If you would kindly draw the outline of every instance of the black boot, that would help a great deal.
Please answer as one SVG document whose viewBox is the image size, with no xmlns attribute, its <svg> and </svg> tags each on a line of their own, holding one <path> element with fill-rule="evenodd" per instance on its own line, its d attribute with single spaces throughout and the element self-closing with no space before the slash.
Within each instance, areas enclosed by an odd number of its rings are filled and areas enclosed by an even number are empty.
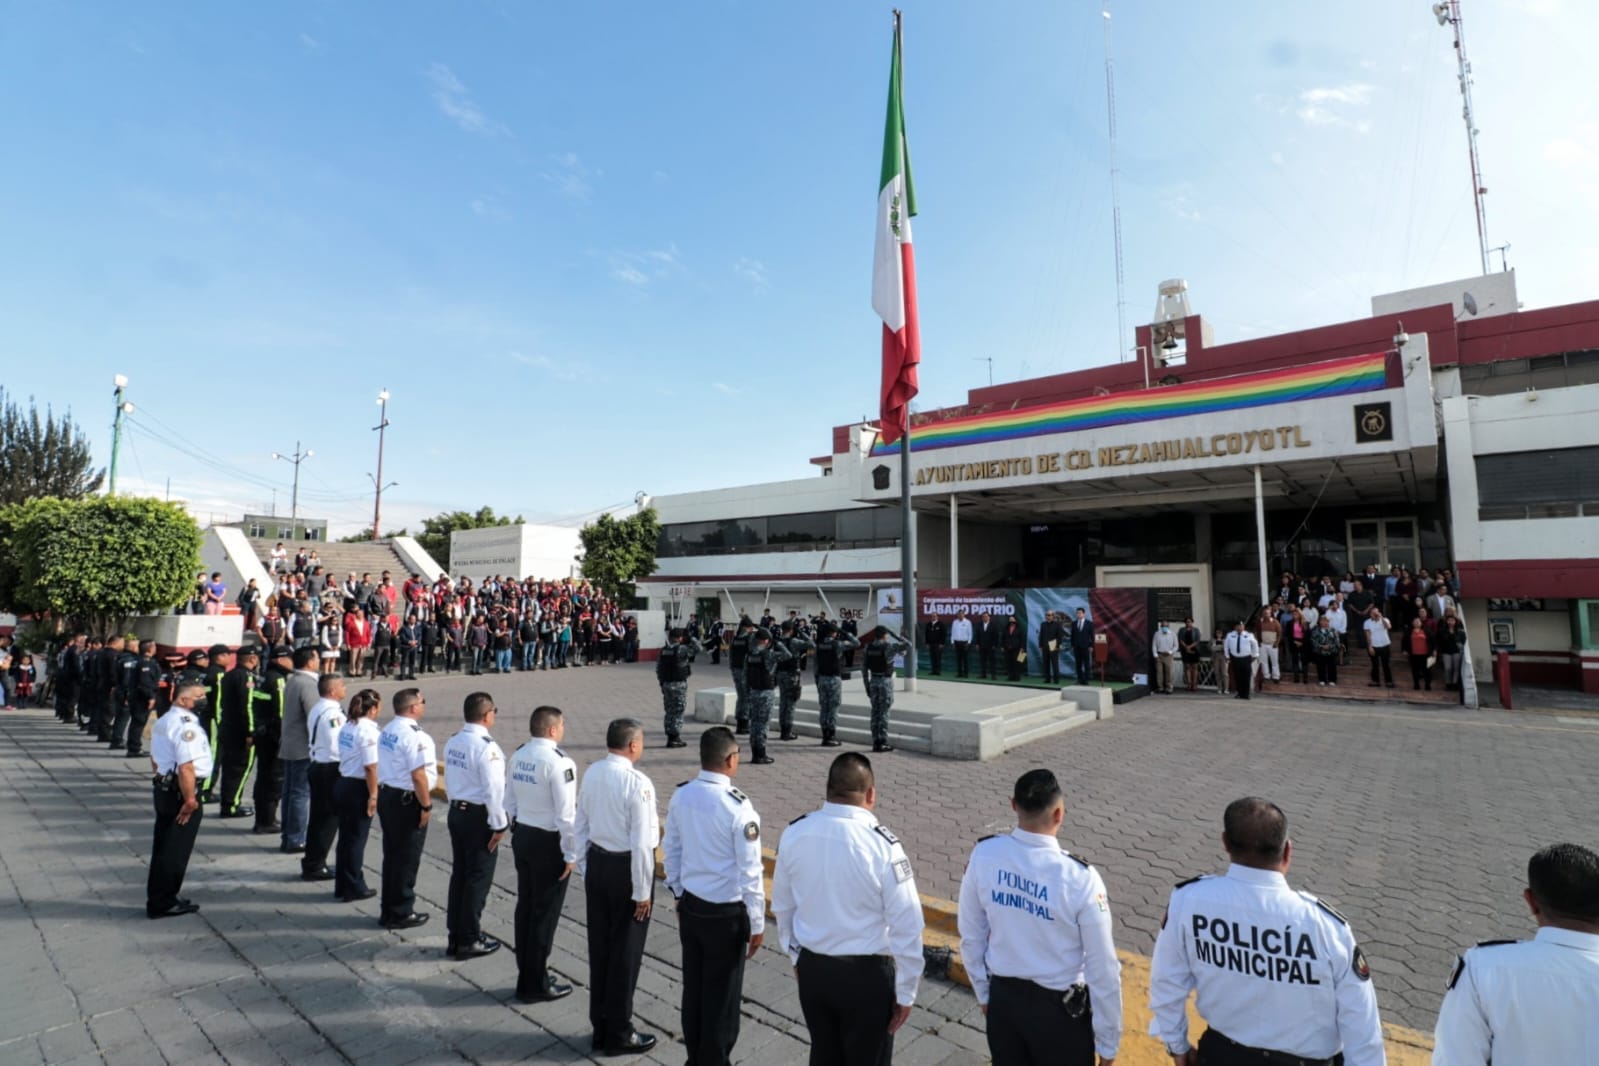
<svg viewBox="0 0 1599 1066">
<path fill-rule="evenodd" d="M 665 747 L 670 748 L 682 748 L 687 746 L 687 742 L 677 735 L 669 735 Z"/>
<path fill-rule="evenodd" d="M 747 720 L 742 721 L 737 721 L 735 725 L 735 734 L 740 735 L 747 735 L 749 732 L 749 724 Z"/>
<path fill-rule="evenodd" d="M 873 748 L 873 753 L 885 753 L 895 751 L 894 747 L 887 743 L 886 739 L 878 741 L 874 741 Z"/>
<path fill-rule="evenodd" d="M 781 731 L 779 739 L 783 741 L 790 741 L 798 739 L 797 734 L 792 731 L 792 728 Z"/>
<path fill-rule="evenodd" d="M 831 729 L 824 729 L 822 732 L 821 746 L 826 747 L 834 747 L 841 746 L 841 742 L 835 739 L 835 731 Z"/>
<path fill-rule="evenodd" d="M 772 764 L 776 761 L 768 756 L 764 748 L 756 747 L 752 749 L 752 763 L 758 765 L 768 765 Z"/>
</svg>

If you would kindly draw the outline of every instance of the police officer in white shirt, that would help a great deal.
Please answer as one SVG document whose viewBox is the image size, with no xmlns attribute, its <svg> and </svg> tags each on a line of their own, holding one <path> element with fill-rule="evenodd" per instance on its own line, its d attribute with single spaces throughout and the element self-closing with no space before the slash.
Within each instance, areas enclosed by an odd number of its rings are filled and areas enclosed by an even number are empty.
<svg viewBox="0 0 1599 1066">
<path fill-rule="evenodd" d="M 178 685 L 171 706 L 157 721 L 152 731 L 150 755 L 154 772 L 153 793 L 156 818 L 152 854 L 147 881 L 147 915 L 151 920 L 195 913 L 200 906 L 179 896 L 203 813 L 197 797 L 198 783 L 211 775 L 214 755 L 193 707 L 206 695 L 203 683 L 196 681 Z"/>
<path fill-rule="evenodd" d="M 1599 853 L 1570 843 L 1551 846 L 1534 855 L 1528 865 L 1528 886 L 1523 895 L 1539 928 L 1533 941 L 1490 941 L 1464 953 L 1457 963 L 1442 1004 L 1435 1031 L 1434 1066 L 1486 1066 L 1490 1064 L 1568 1064 L 1599 1062 Z"/>
<path fill-rule="evenodd" d="M 1012 833 L 982 838 L 973 850 L 962 881 L 959 906 L 961 957 L 987 1020 L 988 1042 L 995 1066 L 1035 1064 L 1093 1066 L 1096 1050 L 1101 1064 L 1110 1064 L 1117 1054 L 1122 1030 L 1120 968 L 1112 937 L 1112 921 L 1103 880 L 1093 866 L 1062 848 L 1057 838 L 1065 813 L 1062 791 L 1053 772 L 1035 768 L 1017 779 L 1011 804 L 1019 823 Z"/>
<path fill-rule="evenodd" d="M 1224 645 L 1229 669 L 1237 699 L 1250 699 L 1253 685 L 1254 662 L 1259 656 L 1259 645 L 1254 635 L 1247 630 L 1245 620 L 1238 619 L 1234 629 L 1226 638 Z"/>
<path fill-rule="evenodd" d="M 810 1066 L 865 1066 L 891 1060 L 893 1036 L 909 1016 L 923 968 L 922 940 L 923 916 L 910 862 L 898 839 L 871 814 L 877 795 L 870 761 L 860 753 L 838 755 L 829 769 L 825 806 L 792 822 L 782 835 L 773 882 L 773 909 L 781 945 L 795 963 L 801 1006 L 811 1038 Z"/>
<path fill-rule="evenodd" d="M 318 681 L 319 699 L 308 716 L 309 768 L 308 777 L 310 793 L 305 849 L 302 859 L 302 881 L 334 881 L 336 874 L 326 863 L 329 852 L 335 846 L 338 828 L 338 809 L 335 793 L 340 774 L 340 757 L 339 736 L 345 721 L 342 702 L 347 692 L 344 679 L 335 675 L 322 675 Z"/>
<path fill-rule="evenodd" d="M 503 752 L 490 733 L 498 712 L 491 696 L 485 692 L 473 692 L 464 699 L 463 713 L 464 727 L 447 741 L 444 754 L 446 792 L 449 800 L 448 826 L 453 858 L 447 899 L 448 957 L 465 960 L 491 954 L 501 947 L 500 941 L 481 932 L 481 917 L 497 864 L 497 850 L 510 826 L 504 805 L 505 761 Z"/>
<path fill-rule="evenodd" d="M 747 796 L 732 784 L 740 765 L 740 746 L 732 731 L 720 725 L 704 731 L 700 738 L 701 773 L 677 789 L 669 804 L 663 846 L 666 884 L 677 899 L 682 957 L 681 1019 L 689 1063 L 695 1066 L 727 1066 L 738 1035 L 744 965 L 762 943 L 765 915 L 759 817 Z"/>
<path fill-rule="evenodd" d="M 1172 894 L 1151 962 L 1151 1029 L 1180 1066 L 1330 1066 L 1342 1052 L 1344 1066 L 1382 1066 L 1386 1061 L 1380 1019 L 1367 963 L 1344 916 L 1310 894 L 1291 890 L 1286 879 L 1292 852 L 1284 812 L 1266 800 L 1251 797 L 1235 801 L 1225 810 L 1222 843 L 1232 862 L 1224 877 L 1199 877 L 1180 883 Z M 1196 1051 L 1189 1043 L 1186 1000 L 1197 988 L 1197 1010 L 1209 1026 Z"/>
<path fill-rule="evenodd" d="M 610 1054 L 641 1053 L 656 1045 L 656 1036 L 636 1031 L 632 1023 L 634 993 L 649 925 L 654 879 L 654 850 L 660 838 L 654 788 L 649 778 L 634 767 L 644 752 L 644 726 L 635 719 L 623 718 L 610 722 L 606 737 L 608 755 L 585 772 L 579 793 L 575 826 L 579 873 L 585 879 L 590 977 L 590 1015 L 594 1048 Z"/>
<path fill-rule="evenodd" d="M 426 701 L 417 688 L 405 688 L 393 696 L 394 718 L 386 725 L 379 738 L 378 764 L 379 780 L 378 816 L 383 830 L 383 862 L 381 879 L 380 922 L 388 929 L 412 928 L 424 924 L 430 915 L 415 911 L 415 883 L 432 810 L 431 791 L 437 779 L 436 747 L 431 737 L 418 724 L 425 711 Z"/>
<path fill-rule="evenodd" d="M 535 708 L 530 719 L 531 739 L 512 754 L 505 809 L 513 822 L 512 844 L 517 872 L 518 892 L 515 919 L 518 976 L 516 998 L 525 1003 L 559 1000 L 572 993 L 572 985 L 558 982 L 546 969 L 571 874 L 577 861 L 575 826 L 577 791 L 575 762 L 558 747 L 565 735 L 564 712 L 550 705 Z"/>
</svg>

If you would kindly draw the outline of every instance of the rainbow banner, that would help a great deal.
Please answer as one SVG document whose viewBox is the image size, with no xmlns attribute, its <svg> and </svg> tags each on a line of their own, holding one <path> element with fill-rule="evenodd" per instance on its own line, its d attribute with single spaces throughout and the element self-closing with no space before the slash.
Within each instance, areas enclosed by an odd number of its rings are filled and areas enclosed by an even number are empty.
<svg viewBox="0 0 1599 1066">
<path fill-rule="evenodd" d="M 1012 410 L 967 416 L 912 427 L 912 453 L 1147 422 L 1191 415 L 1218 413 L 1377 390 L 1386 386 L 1386 352 L 1377 352 L 1312 365 L 1196 383 L 1175 385 Z M 880 440 L 872 449 L 873 457 L 899 454 L 900 442 L 885 446 Z"/>
</svg>

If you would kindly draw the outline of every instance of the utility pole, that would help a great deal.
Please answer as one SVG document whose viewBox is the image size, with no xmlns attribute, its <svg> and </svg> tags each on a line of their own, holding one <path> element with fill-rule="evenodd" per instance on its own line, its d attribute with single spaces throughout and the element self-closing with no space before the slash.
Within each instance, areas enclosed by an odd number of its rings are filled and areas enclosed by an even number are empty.
<svg viewBox="0 0 1599 1066">
<path fill-rule="evenodd" d="M 1473 82 L 1471 64 L 1468 58 L 1463 33 L 1463 20 L 1459 0 L 1440 0 L 1432 5 L 1432 11 L 1440 26 L 1450 26 L 1454 33 L 1453 45 L 1457 59 L 1459 89 L 1463 100 L 1463 116 L 1468 136 L 1468 147 L 1481 269 L 1484 276 L 1490 272 L 1490 258 L 1486 223 L 1484 197 L 1487 191 L 1482 179 L 1471 91 Z"/>
<path fill-rule="evenodd" d="M 294 474 L 291 501 L 291 540 L 298 540 L 297 507 L 298 481 L 300 464 L 314 454 L 313 450 L 307 449 L 302 453 L 300 449 L 300 441 L 297 440 L 295 453 L 291 456 L 287 456 L 280 453 L 273 453 L 273 458 L 291 463 L 294 468 Z"/>
<path fill-rule="evenodd" d="M 133 412 L 136 408 L 132 402 L 124 400 L 124 392 L 129 380 L 123 375 L 117 374 L 113 378 L 114 386 L 115 410 L 113 426 L 113 438 L 108 475 L 108 495 L 113 497 L 116 493 L 117 470 L 121 435 L 124 416 Z"/>
<path fill-rule="evenodd" d="M 383 482 L 383 457 L 385 432 L 389 422 L 386 416 L 386 404 L 391 395 L 385 387 L 378 394 L 377 403 L 380 407 L 380 424 L 373 429 L 379 433 L 379 439 L 377 465 L 377 473 L 373 480 L 376 488 L 373 527 L 373 538 L 374 542 L 380 538 L 381 506 L 381 498 L 385 486 Z"/>
</svg>

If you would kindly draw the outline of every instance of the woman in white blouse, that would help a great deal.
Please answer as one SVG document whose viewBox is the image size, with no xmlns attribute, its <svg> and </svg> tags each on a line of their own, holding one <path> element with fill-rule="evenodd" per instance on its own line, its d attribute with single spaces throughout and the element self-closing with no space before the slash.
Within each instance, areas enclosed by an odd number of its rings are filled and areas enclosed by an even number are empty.
<svg viewBox="0 0 1599 1066">
<path fill-rule="evenodd" d="M 381 697 L 373 689 L 362 689 L 351 699 L 346 721 L 338 737 L 340 776 L 335 786 L 334 800 L 339 824 L 336 850 L 334 890 L 336 898 L 347 903 L 373 898 L 377 892 L 367 886 L 364 876 L 364 853 L 376 808 L 378 792 L 377 757 L 380 730 L 375 720 L 381 706 Z"/>
</svg>

